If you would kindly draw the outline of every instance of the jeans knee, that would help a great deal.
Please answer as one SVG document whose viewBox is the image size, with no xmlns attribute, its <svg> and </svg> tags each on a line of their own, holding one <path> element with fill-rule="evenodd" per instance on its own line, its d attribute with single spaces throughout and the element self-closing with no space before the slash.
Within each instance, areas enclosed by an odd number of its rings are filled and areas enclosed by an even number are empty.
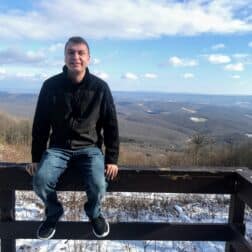
<svg viewBox="0 0 252 252">
<path fill-rule="evenodd" d="M 105 194 L 106 190 L 106 186 L 105 182 L 101 182 L 101 181 L 98 183 L 90 183 L 88 187 L 87 192 L 88 193 L 92 195 L 94 196 L 92 197 L 103 196 Z"/>
<path fill-rule="evenodd" d="M 40 173 L 36 173 L 33 177 L 33 190 L 38 194 L 46 187 L 46 183 L 44 178 Z"/>
<path fill-rule="evenodd" d="M 101 195 L 105 194 L 106 190 L 106 187 L 104 183 L 101 187 L 100 185 L 100 191 L 99 189 L 100 193 L 101 194 L 103 194 Z"/>
<path fill-rule="evenodd" d="M 106 182 L 104 181 L 102 181 L 96 184 L 97 193 L 100 195 L 104 195 L 106 191 Z"/>
</svg>

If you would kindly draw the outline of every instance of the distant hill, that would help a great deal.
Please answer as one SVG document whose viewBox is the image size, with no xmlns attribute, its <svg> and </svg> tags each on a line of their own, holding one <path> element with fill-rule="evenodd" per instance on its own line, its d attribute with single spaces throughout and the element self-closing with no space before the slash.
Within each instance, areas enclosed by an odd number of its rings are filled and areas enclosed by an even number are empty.
<svg viewBox="0 0 252 252">
<path fill-rule="evenodd" d="M 114 92 L 115 96 L 122 101 L 149 101 L 172 102 L 182 102 L 198 104 L 218 105 L 221 106 L 228 106 L 251 107 L 252 103 L 252 96 L 238 95 L 215 95 L 199 94 L 177 93 L 169 93 L 149 92 Z"/>
<path fill-rule="evenodd" d="M 15 94 L 4 92 L 0 92 L 0 111 L 10 113 L 10 114 L 18 117 L 31 118 L 33 117 L 38 95 L 34 94 Z"/>
<path fill-rule="evenodd" d="M 125 143 L 135 145 L 171 149 L 178 149 L 183 148 L 194 134 L 202 134 L 211 138 L 216 142 L 237 142 L 249 139 L 252 135 L 252 96 L 226 96 L 183 94 L 153 93 L 129 92 L 113 92 L 115 100 L 118 114 L 121 140 Z M 0 92 L 0 110 L 11 114 L 20 117 L 32 118 L 36 104 L 37 98 L 37 94 L 12 94 L 4 92 Z"/>
</svg>

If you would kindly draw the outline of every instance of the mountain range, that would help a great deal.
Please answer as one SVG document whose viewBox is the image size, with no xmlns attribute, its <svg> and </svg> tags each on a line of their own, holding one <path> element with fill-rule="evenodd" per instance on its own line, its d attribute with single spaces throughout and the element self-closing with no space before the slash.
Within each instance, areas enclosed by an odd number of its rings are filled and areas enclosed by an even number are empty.
<svg viewBox="0 0 252 252">
<path fill-rule="evenodd" d="M 204 136 L 215 142 L 220 143 L 240 142 L 252 138 L 252 96 L 235 96 L 188 94 L 164 93 L 132 92 L 113 92 L 118 115 L 121 142 L 141 146 L 149 146 L 170 149 L 182 149 L 194 135 L 199 134 Z M 0 92 L 0 111 L 22 118 L 26 118 L 32 120 L 38 95 L 36 94 L 15 94 L 4 92 Z"/>
</svg>

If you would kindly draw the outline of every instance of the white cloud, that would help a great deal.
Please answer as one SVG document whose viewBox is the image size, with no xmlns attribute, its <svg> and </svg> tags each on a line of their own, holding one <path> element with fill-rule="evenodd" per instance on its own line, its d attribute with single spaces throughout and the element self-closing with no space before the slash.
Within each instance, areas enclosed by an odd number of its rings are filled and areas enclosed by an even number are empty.
<svg viewBox="0 0 252 252">
<path fill-rule="evenodd" d="M 232 71 L 244 71 L 244 64 L 239 62 L 240 63 L 230 64 L 229 64 L 225 66 L 225 70 Z"/>
<path fill-rule="evenodd" d="M 38 39 L 47 40 L 64 39 L 75 34 L 84 35 L 89 38 L 104 38 L 141 39 L 173 35 L 195 35 L 205 33 L 230 34 L 240 32 L 252 32 L 252 24 L 248 21 L 249 13 L 246 15 L 239 15 L 241 9 L 246 8 L 251 4 L 251 0 L 234 1 L 222 0 L 214 1 L 198 0 L 184 1 L 144 0 L 127 0 L 123 1 L 111 0 L 104 1 L 96 0 L 91 1 L 75 0 L 70 1 L 60 0 L 38 0 L 32 10 L 15 10 L 11 9 L 0 13 L 1 39 Z M 69 13 L 74 13 L 74 15 L 69 15 Z"/>
<path fill-rule="evenodd" d="M 174 56 L 169 59 L 169 63 L 173 65 L 174 66 L 178 66 L 182 65 L 182 60 L 179 58 L 175 56 Z"/>
<path fill-rule="evenodd" d="M 44 80 L 48 78 L 49 78 L 49 74 L 47 73 L 43 73 L 42 71 L 42 73 L 35 75 L 39 78 L 38 79 Z"/>
<path fill-rule="evenodd" d="M 51 52 L 54 52 L 58 50 L 62 50 L 64 48 L 64 44 L 62 43 L 58 43 L 51 45 L 48 50 Z"/>
<path fill-rule="evenodd" d="M 240 75 L 233 75 L 232 78 L 235 79 L 240 79 Z"/>
<path fill-rule="evenodd" d="M 26 72 L 27 73 L 23 72 L 17 72 L 16 75 L 17 78 L 26 79 L 34 79 L 35 78 L 35 74 L 34 73 L 30 73 Z"/>
<path fill-rule="evenodd" d="M 6 77 L 6 69 L 4 68 L 0 68 L 0 80 L 4 80 Z"/>
<path fill-rule="evenodd" d="M 245 59 L 249 57 L 249 54 L 241 53 L 235 53 L 237 54 L 233 54 L 232 57 L 236 59 L 240 59 L 238 60 L 242 59 Z"/>
<path fill-rule="evenodd" d="M 0 63 L 5 64 L 11 64 L 24 63 L 31 64 L 38 63 L 42 62 L 45 58 L 45 54 L 41 51 L 23 51 L 19 48 L 8 48 L 4 50 L 1 50 L 0 53 Z"/>
<path fill-rule="evenodd" d="M 0 68 L 0 75 L 5 75 L 6 73 L 6 69 L 4 68 Z"/>
<path fill-rule="evenodd" d="M 49 74 L 45 72 L 44 73 L 42 69 L 34 69 L 32 68 L 28 70 L 24 68 L 19 68 L 13 67 L 15 68 L 10 67 L 12 68 L 8 68 L 8 72 L 5 68 L 0 68 L 0 80 L 4 80 L 13 82 L 26 81 L 33 82 L 35 81 L 40 83 L 49 77 Z"/>
<path fill-rule="evenodd" d="M 43 52 L 39 51 L 30 51 L 32 50 L 28 51 L 25 53 L 26 58 L 30 61 L 34 61 L 33 62 L 39 61 L 45 59 L 45 56 Z"/>
<path fill-rule="evenodd" d="M 133 73 L 128 72 L 122 75 L 122 77 L 123 79 L 136 80 L 138 79 L 138 76 L 137 75 Z"/>
<path fill-rule="evenodd" d="M 184 79 L 193 79 L 195 77 L 193 73 L 185 73 L 183 76 Z"/>
<path fill-rule="evenodd" d="M 40 73 L 33 71 L 28 72 L 22 71 L 23 72 L 19 71 L 21 72 L 13 73 L 14 72 L 9 73 L 8 78 L 13 80 L 19 80 L 36 81 L 43 81 L 49 77 L 49 74 L 44 72 L 38 72 Z"/>
<path fill-rule="evenodd" d="M 59 60 L 61 59 L 48 59 L 45 61 L 45 65 L 50 66 L 54 68 L 60 69 L 62 68 L 64 64 L 64 60 L 63 59 Z"/>
<path fill-rule="evenodd" d="M 144 76 L 145 78 L 150 79 L 156 79 L 157 77 L 157 75 L 153 73 L 146 73 Z"/>
<path fill-rule="evenodd" d="M 220 54 L 212 54 L 207 56 L 209 62 L 213 63 L 214 64 L 221 64 L 228 63 L 232 60 L 231 59 L 229 56 Z"/>
<path fill-rule="evenodd" d="M 95 76 L 96 75 L 100 78 L 104 80 L 105 80 L 109 79 L 109 75 L 105 72 L 95 72 Z"/>
<path fill-rule="evenodd" d="M 217 50 L 225 48 L 225 45 L 222 43 L 214 45 L 212 47 L 213 50 Z"/>
<path fill-rule="evenodd" d="M 101 60 L 97 58 L 91 58 L 91 64 L 93 65 L 97 65 L 101 63 Z"/>
<path fill-rule="evenodd" d="M 193 59 L 186 59 L 180 58 L 176 56 L 174 56 L 169 58 L 169 63 L 174 66 L 177 67 L 193 67 L 197 65 L 198 65 L 197 61 Z"/>
</svg>

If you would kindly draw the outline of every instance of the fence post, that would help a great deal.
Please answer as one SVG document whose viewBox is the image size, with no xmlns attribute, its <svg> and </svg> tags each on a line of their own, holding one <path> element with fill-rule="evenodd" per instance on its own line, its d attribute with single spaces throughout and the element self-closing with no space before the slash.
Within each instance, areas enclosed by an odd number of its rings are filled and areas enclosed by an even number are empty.
<svg viewBox="0 0 252 252">
<path fill-rule="evenodd" d="M 13 190 L 0 190 L 0 222 L 4 222 L 11 221 L 15 220 L 15 191 Z M 15 239 L 1 239 L 1 252 L 15 252 L 16 250 L 16 243 Z"/>
<path fill-rule="evenodd" d="M 240 232 L 243 236 L 245 233 L 244 215 L 245 213 L 245 203 L 239 198 L 237 194 L 232 194 L 231 196 L 229 210 L 229 216 L 228 223 L 231 224 L 235 225 L 236 227 Z M 237 250 L 235 250 L 230 242 L 226 242 L 225 251 L 226 252 L 234 252 Z"/>
</svg>

